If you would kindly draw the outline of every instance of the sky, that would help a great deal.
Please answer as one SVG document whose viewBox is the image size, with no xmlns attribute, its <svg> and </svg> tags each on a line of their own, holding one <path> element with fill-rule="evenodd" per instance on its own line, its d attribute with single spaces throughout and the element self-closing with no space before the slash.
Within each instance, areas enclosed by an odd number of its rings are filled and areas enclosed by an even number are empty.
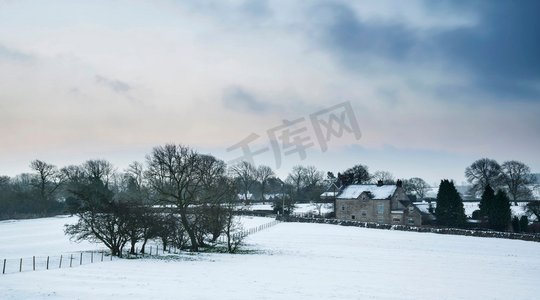
<svg viewBox="0 0 540 300">
<path fill-rule="evenodd" d="M 388 170 L 397 178 L 421 177 L 433 184 L 444 178 L 464 182 L 464 169 L 476 159 L 487 157 L 500 161 L 519 160 L 529 165 L 534 172 L 540 172 L 540 6 L 538 1 L 223 1 L 202 0 L 110 1 L 0 1 L 0 174 L 12 176 L 29 171 L 30 160 L 40 159 L 61 167 L 97 158 L 108 159 L 121 170 L 134 160 L 143 161 L 155 146 L 171 143 L 184 144 L 227 161 L 241 157 L 244 152 L 234 146 L 252 136 L 250 150 L 268 149 L 263 153 L 252 156 L 254 163 L 269 165 L 284 177 L 295 164 L 314 165 L 324 171 L 340 172 L 356 164 L 366 164 L 371 171 Z M 341 104 L 348 107 L 347 114 L 336 114 L 334 125 L 340 125 L 338 119 L 351 122 L 351 111 L 359 130 L 336 133 L 322 146 L 315 133 L 311 116 Z M 304 151 L 288 144 L 272 144 L 269 133 L 280 126 L 310 147 Z"/>
</svg>

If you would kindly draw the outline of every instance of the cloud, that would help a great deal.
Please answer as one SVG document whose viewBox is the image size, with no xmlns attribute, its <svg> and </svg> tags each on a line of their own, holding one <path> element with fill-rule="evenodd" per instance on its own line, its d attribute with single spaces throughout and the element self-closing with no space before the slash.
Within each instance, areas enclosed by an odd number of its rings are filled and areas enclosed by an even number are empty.
<svg viewBox="0 0 540 300">
<path fill-rule="evenodd" d="M 482 88 L 506 96 L 514 95 L 540 101 L 540 89 L 534 86 L 540 81 L 540 37 L 539 31 L 540 21 L 537 14 L 540 9 L 540 1 L 522 1 L 518 2 L 502 1 L 500 2 L 476 2 L 473 7 L 480 16 L 478 26 L 443 32 L 434 37 L 434 44 L 439 45 L 438 49 L 446 60 L 465 67 L 476 74 L 476 83 Z M 448 10 L 453 13 L 458 13 L 462 6 L 458 5 Z"/>
<path fill-rule="evenodd" d="M 9 48 L 1 44 L 0 45 L 0 59 L 4 59 L 22 62 L 29 61 L 33 60 L 33 56 L 23 52 L 15 49 Z"/>
<path fill-rule="evenodd" d="M 462 2 L 438 4 L 424 3 L 425 11 L 438 15 L 457 15 L 464 12 L 477 14 L 477 20 L 474 24 L 458 25 L 452 27 L 416 28 L 405 23 L 386 19 L 362 19 L 353 7 L 343 3 L 327 3 L 314 5 L 311 9 L 316 19 L 314 32 L 319 44 L 346 68 L 358 72 L 366 72 L 367 67 L 377 61 L 384 61 L 389 72 L 392 66 L 429 69 L 444 69 L 449 77 L 467 77 L 468 81 L 465 85 L 445 85 L 444 80 L 435 90 L 439 95 L 452 92 L 449 96 L 481 94 L 490 95 L 489 99 L 540 100 L 540 35 L 538 31 L 540 23 L 537 13 L 540 9 L 540 3 L 536 1 L 506 2 L 491 3 L 481 1 L 465 6 Z"/>
<path fill-rule="evenodd" d="M 274 110 L 275 106 L 272 104 L 259 100 L 253 93 L 249 91 L 244 88 L 237 86 L 232 86 L 225 89 L 222 99 L 222 103 L 226 108 L 239 111 L 246 112 L 251 112 L 259 114 L 267 113 Z"/>
<path fill-rule="evenodd" d="M 395 60 L 402 59 L 408 55 L 411 49 L 416 44 L 416 38 L 413 32 L 401 24 L 395 23 L 371 23 L 365 22 L 358 17 L 353 8 L 344 4 L 336 3 L 325 3 L 313 7 L 314 17 L 320 19 L 324 20 L 326 24 L 318 29 L 321 31 L 317 34 L 323 43 L 338 55 L 342 56 L 346 63 L 358 67 L 355 61 L 365 55 L 371 55 L 382 56 L 388 59 Z"/>
<path fill-rule="evenodd" d="M 95 82 L 106 87 L 119 94 L 126 93 L 132 90 L 132 87 L 126 83 L 122 81 L 114 79 L 109 79 L 99 75 L 95 75 Z"/>
</svg>

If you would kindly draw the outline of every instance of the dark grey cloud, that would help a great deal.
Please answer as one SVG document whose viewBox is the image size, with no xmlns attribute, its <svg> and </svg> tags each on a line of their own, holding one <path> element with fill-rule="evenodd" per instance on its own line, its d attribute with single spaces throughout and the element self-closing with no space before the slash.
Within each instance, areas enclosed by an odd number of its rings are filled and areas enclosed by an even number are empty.
<svg viewBox="0 0 540 300">
<path fill-rule="evenodd" d="M 106 87 L 117 93 L 126 93 L 133 89 L 132 88 L 132 87 L 126 83 L 122 81 L 114 79 L 110 79 L 96 74 L 95 79 L 96 83 L 97 83 Z"/>
<path fill-rule="evenodd" d="M 514 95 L 539 100 L 540 90 L 534 88 L 528 84 L 540 81 L 540 1 L 480 1 L 469 4 L 468 8 L 478 13 L 480 17 L 478 25 L 474 27 L 444 32 L 434 37 L 434 44 L 440 45 L 439 49 L 445 59 L 464 66 L 473 71 L 477 74 L 477 83 L 482 87 L 504 96 L 510 96 Z M 462 9 L 466 8 L 459 3 L 454 7 L 444 7 L 452 13 L 458 13 Z"/>
<path fill-rule="evenodd" d="M 263 114 L 274 110 L 275 107 L 271 104 L 260 100 L 255 96 L 255 94 L 241 87 L 237 86 L 233 86 L 225 89 L 222 99 L 222 104 L 227 108 L 233 110 L 237 110 L 245 112 L 250 112 L 254 113 Z"/>
<path fill-rule="evenodd" d="M 340 56 L 348 66 L 358 68 L 364 59 L 359 59 L 364 55 L 373 55 L 382 56 L 389 59 L 396 60 L 402 59 L 409 55 L 410 50 L 414 47 L 417 42 L 414 32 L 407 29 L 401 24 L 383 23 L 371 23 L 365 22 L 359 18 L 353 9 L 342 3 L 325 3 L 314 5 L 310 11 L 314 20 L 322 20 L 324 25 L 320 28 L 317 28 L 315 34 L 320 40 L 336 54 Z"/>
<path fill-rule="evenodd" d="M 373 57 L 397 63 L 407 63 L 424 67 L 445 65 L 450 72 L 455 69 L 466 70 L 472 77 L 472 81 L 468 87 L 459 87 L 461 93 L 481 92 L 488 93 L 495 98 L 516 98 L 524 100 L 540 100 L 540 91 L 537 86 L 540 79 L 540 14 L 540 1 L 518 1 L 438 2 L 429 1 L 425 4 L 427 9 L 435 14 L 459 15 L 464 12 L 477 14 L 478 24 L 469 27 L 449 28 L 420 32 L 402 23 L 382 22 L 368 22 L 360 18 L 353 9 L 344 4 L 328 3 L 314 5 L 310 11 L 316 19 L 324 21 L 315 23 L 320 27 L 315 29 L 315 35 L 322 46 L 326 49 L 348 68 L 356 70 L 363 70 Z M 458 87 L 442 87 L 436 92 L 444 94 Z"/>
</svg>

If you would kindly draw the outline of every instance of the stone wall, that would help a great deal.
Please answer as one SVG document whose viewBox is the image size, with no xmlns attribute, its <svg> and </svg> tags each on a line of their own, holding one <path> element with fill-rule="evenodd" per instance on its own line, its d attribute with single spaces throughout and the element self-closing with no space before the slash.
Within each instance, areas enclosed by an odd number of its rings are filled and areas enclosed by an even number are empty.
<svg viewBox="0 0 540 300">
<path fill-rule="evenodd" d="M 283 218 L 279 215 L 276 219 L 281 221 L 288 222 L 313 223 L 327 224 L 358 227 L 379 229 L 394 230 L 418 232 L 424 232 L 440 234 L 445 234 L 469 236 L 482 237 L 511 239 L 529 241 L 540 242 L 540 234 L 528 234 L 492 231 L 474 230 L 451 228 L 441 228 L 433 227 L 415 226 L 380 224 L 369 222 L 364 222 L 349 220 L 328 219 L 318 218 L 310 218 L 287 216 Z"/>
</svg>

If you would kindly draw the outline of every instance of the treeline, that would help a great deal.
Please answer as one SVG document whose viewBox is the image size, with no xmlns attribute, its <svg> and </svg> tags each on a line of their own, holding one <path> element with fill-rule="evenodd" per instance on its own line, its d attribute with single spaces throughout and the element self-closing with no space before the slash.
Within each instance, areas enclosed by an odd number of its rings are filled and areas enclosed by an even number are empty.
<svg viewBox="0 0 540 300">
<path fill-rule="evenodd" d="M 62 186 L 65 181 L 63 170 L 59 170 L 54 166 L 38 160 L 31 162 L 30 166 L 34 171 L 34 173 L 24 173 L 12 178 L 5 176 L 0 176 L 0 219 L 40 217 L 54 215 L 64 212 L 65 208 L 63 201 L 67 195 L 66 191 Z"/>
<path fill-rule="evenodd" d="M 241 227 L 233 216 L 238 202 L 237 178 L 231 175 L 235 173 L 222 161 L 210 155 L 201 154 L 186 146 L 169 144 L 157 147 L 148 155 L 145 164 L 134 162 L 125 171 L 118 171 L 110 162 L 103 160 L 89 160 L 82 164 L 69 166 L 59 169 L 55 166 L 36 160 L 30 164 L 35 173 L 20 175 L 14 178 L 3 177 L 0 191 L 1 217 L 42 216 L 65 212 L 77 215 L 78 220 L 76 224 L 66 226 L 65 233 L 77 240 L 89 240 L 103 243 L 115 255 L 120 255 L 127 246 L 133 253 L 138 245 L 142 245 L 140 251 L 144 253 L 146 243 L 152 239 L 160 239 L 164 247 L 173 246 L 177 248 L 195 251 L 212 244 L 221 236 L 225 236 L 227 251 L 235 252 L 242 241 Z"/>
</svg>

